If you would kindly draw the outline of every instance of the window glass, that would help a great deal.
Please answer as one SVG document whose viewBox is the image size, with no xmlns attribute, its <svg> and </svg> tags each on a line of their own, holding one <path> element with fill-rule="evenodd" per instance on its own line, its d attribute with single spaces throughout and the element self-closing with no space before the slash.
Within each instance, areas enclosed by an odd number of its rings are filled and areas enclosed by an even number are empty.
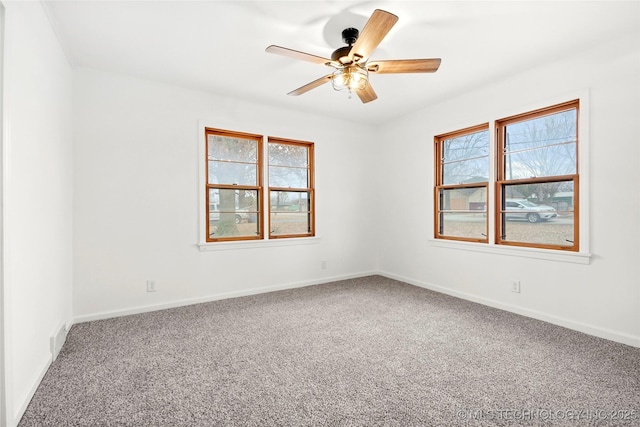
<svg viewBox="0 0 640 427">
<path fill-rule="evenodd" d="M 577 160 L 578 140 L 578 100 L 496 121 L 498 140 L 498 181 L 498 197 L 501 205 L 496 217 L 496 243 L 552 249 L 579 250 L 578 234 L 578 213 L 573 202 L 578 199 L 578 164 Z"/>
<path fill-rule="evenodd" d="M 253 163 L 257 163 L 257 148 L 255 140 L 243 139 L 244 138 L 222 135 L 209 134 L 208 137 L 208 156 L 209 160 L 227 161 Z"/>
<path fill-rule="evenodd" d="M 279 236 L 296 235 L 309 234 L 310 213 L 304 212 L 276 212 L 272 211 L 270 216 L 271 232 L 272 237 Z"/>
<path fill-rule="evenodd" d="M 307 188 L 308 186 L 309 171 L 306 167 L 302 168 L 295 167 L 273 166 L 269 166 L 269 185 L 273 187 L 296 188 Z"/>
<path fill-rule="evenodd" d="M 560 182 L 533 184 L 505 185 L 504 193 L 507 197 L 502 210 L 501 239 L 506 242 L 517 242 L 552 246 L 571 247 L 574 243 L 574 194 L 572 181 L 558 181 Z"/>
<path fill-rule="evenodd" d="M 207 241 L 219 241 L 259 239 L 263 237 L 262 228 L 263 220 L 261 216 L 261 175 L 260 152 L 262 145 L 262 137 L 257 135 L 251 136 L 207 128 L 205 132 L 207 144 L 207 171 L 206 194 Z"/>
<path fill-rule="evenodd" d="M 485 187 L 472 187 L 468 188 L 441 189 L 439 195 L 440 203 L 442 207 L 438 221 L 438 225 L 439 229 L 438 234 L 442 236 L 457 237 L 475 239 L 486 239 L 487 235 L 487 221 L 486 212 L 487 192 Z"/>
<path fill-rule="evenodd" d="M 505 125 L 505 179 L 521 179 L 537 177 L 545 177 L 572 174 L 576 173 L 577 121 L 577 110 L 573 109 Z"/>
<path fill-rule="evenodd" d="M 313 167 L 313 144 L 298 141 L 292 142 L 276 139 L 270 139 L 268 144 L 269 172 L 269 237 L 274 238 L 310 236 L 314 236 L 314 210 Z"/>
<path fill-rule="evenodd" d="M 435 237 L 440 238 L 447 238 L 480 242 L 486 242 L 488 238 L 486 208 L 487 210 L 487 185 L 489 178 L 489 137 L 488 124 L 486 124 L 435 137 L 436 145 L 436 200 Z"/>
<path fill-rule="evenodd" d="M 308 155 L 308 150 L 305 146 L 301 146 L 281 143 L 270 143 L 269 148 L 269 164 L 273 166 L 282 165 L 280 166 L 298 167 L 307 168 L 309 160 Z"/>
<path fill-rule="evenodd" d="M 291 212 L 308 211 L 310 204 L 310 193 L 300 191 L 296 192 L 290 191 L 270 191 L 270 202 L 271 210 L 277 212 Z"/>
<path fill-rule="evenodd" d="M 488 181 L 489 161 L 488 163 L 489 149 L 489 135 L 488 130 L 480 131 L 466 134 L 442 141 L 442 185 L 453 184 L 464 184 Z"/>
<path fill-rule="evenodd" d="M 215 238 L 238 236 L 254 236 L 259 234 L 259 229 L 257 203 L 258 192 L 249 190 L 242 191 L 223 189 L 209 189 L 209 236 Z"/>
<path fill-rule="evenodd" d="M 245 185 L 254 185 L 257 180 L 257 172 L 258 168 L 257 164 L 252 164 L 236 163 L 216 161 L 209 161 L 208 174 L 209 184 Z"/>
</svg>

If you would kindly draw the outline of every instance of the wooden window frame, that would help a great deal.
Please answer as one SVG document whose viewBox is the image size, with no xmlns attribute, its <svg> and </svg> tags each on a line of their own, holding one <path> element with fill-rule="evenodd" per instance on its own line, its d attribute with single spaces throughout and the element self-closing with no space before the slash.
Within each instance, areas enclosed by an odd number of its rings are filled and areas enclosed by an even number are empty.
<svg viewBox="0 0 640 427">
<path fill-rule="evenodd" d="M 267 190 L 268 210 L 267 214 L 268 218 L 268 234 L 270 240 L 281 239 L 307 237 L 315 237 L 315 166 L 314 143 L 312 142 L 295 140 L 269 136 L 267 140 L 267 152 L 268 154 L 269 144 L 283 144 L 304 147 L 307 149 L 307 154 L 308 158 L 307 165 L 307 176 L 308 178 L 307 187 L 303 188 L 291 187 L 272 187 L 269 185 Z M 309 227 L 307 233 L 272 235 L 271 212 L 271 191 L 306 192 L 309 194 Z M 267 172 L 271 166 L 269 162 L 267 153 Z"/>
<path fill-rule="evenodd" d="M 435 181 L 434 193 L 434 235 L 436 239 L 455 240 L 459 241 L 483 243 L 488 243 L 489 229 L 488 207 L 489 203 L 489 181 L 483 182 L 463 184 L 443 184 L 443 166 L 444 158 L 443 151 L 444 141 L 470 134 L 489 130 L 489 124 L 486 123 L 439 135 L 434 136 Z M 467 188 L 484 188 L 487 200 L 485 207 L 485 238 L 477 238 L 454 236 L 450 236 L 441 234 L 441 219 L 443 211 L 441 208 L 440 197 L 441 190 L 469 189 Z M 490 154 L 487 158 L 487 173 L 490 169 Z M 487 149 L 491 148 L 488 145 Z"/>
<path fill-rule="evenodd" d="M 580 125 L 580 99 L 570 101 L 516 115 L 495 121 L 496 143 L 496 174 L 494 206 L 494 224 L 495 241 L 497 245 L 513 246 L 578 252 L 580 247 L 579 240 L 580 233 L 579 214 L 579 163 L 580 137 L 579 133 Z M 576 109 L 576 162 L 574 174 L 543 177 L 534 177 L 526 179 L 506 179 L 506 139 L 505 135 L 506 127 L 510 124 L 521 122 L 552 114 Z M 503 230 L 506 220 L 504 216 L 505 188 L 509 185 L 534 184 L 560 182 L 568 182 L 573 182 L 573 241 L 571 246 L 565 246 L 549 244 L 540 244 L 528 242 L 507 241 L 503 239 Z"/>
<path fill-rule="evenodd" d="M 442 152 L 443 148 L 443 141 L 478 131 L 487 129 L 488 124 L 474 126 L 434 136 L 434 187 L 433 200 L 434 212 L 433 235 L 436 242 L 455 241 L 477 243 L 485 243 L 484 248 L 494 248 L 533 249 L 526 252 L 517 252 L 522 254 L 543 256 L 552 256 L 550 251 L 563 252 L 568 255 L 572 253 L 581 257 L 588 256 L 583 246 L 588 246 L 588 235 L 584 235 L 581 242 L 581 230 L 588 225 L 588 212 L 581 214 L 580 207 L 588 193 L 581 198 L 580 191 L 585 182 L 581 183 L 580 174 L 585 159 L 580 157 L 589 149 L 582 140 L 588 136 L 588 129 L 581 109 L 588 108 L 588 95 L 582 94 L 572 100 L 558 102 L 522 113 L 495 120 L 489 129 L 494 131 L 490 144 L 489 163 L 491 168 L 486 189 L 487 199 L 486 208 L 488 239 L 475 239 L 466 237 L 450 236 L 441 233 L 441 204 L 439 199 L 441 190 L 472 188 L 482 187 L 485 183 L 457 184 L 444 184 Z M 508 125 L 574 109 L 576 113 L 575 155 L 575 173 L 551 176 L 513 179 L 506 179 L 506 145 L 505 130 Z M 548 243 L 521 242 L 502 238 L 506 220 L 505 215 L 506 190 L 509 186 L 523 184 L 555 183 L 564 182 L 571 183 L 573 187 L 572 216 L 573 222 L 572 241 L 567 235 L 567 245 Z M 478 251 L 484 246 L 477 246 Z"/>
<path fill-rule="evenodd" d="M 264 137 L 260 135 L 234 131 L 205 127 L 205 152 L 204 156 L 205 166 L 205 216 L 206 220 L 205 227 L 205 237 L 207 243 L 218 242 L 258 240 L 264 239 L 263 200 L 263 145 Z M 209 163 L 208 159 L 209 147 L 209 135 L 215 135 L 225 137 L 253 140 L 256 142 L 256 185 L 209 184 Z M 257 191 L 257 223 L 258 231 L 255 236 L 239 236 L 211 237 L 209 233 L 210 222 L 209 193 L 211 189 L 243 191 L 242 190 Z"/>
</svg>

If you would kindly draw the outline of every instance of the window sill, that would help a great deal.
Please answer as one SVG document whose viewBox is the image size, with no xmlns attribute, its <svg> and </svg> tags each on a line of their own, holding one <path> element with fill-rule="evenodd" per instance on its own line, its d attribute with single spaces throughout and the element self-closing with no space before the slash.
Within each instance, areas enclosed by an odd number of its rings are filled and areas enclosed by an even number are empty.
<svg viewBox="0 0 640 427">
<path fill-rule="evenodd" d="M 201 252 L 210 251 L 244 249 L 269 248 L 287 246 L 295 246 L 304 245 L 319 244 L 321 239 L 322 238 L 316 236 L 314 237 L 306 237 L 288 238 L 270 239 L 243 241 L 215 242 L 199 243 L 197 246 Z"/>
<path fill-rule="evenodd" d="M 440 239 L 429 239 L 430 246 L 438 247 L 503 255 L 563 262 L 579 264 L 590 264 L 591 253 L 572 252 L 556 250 L 493 245 L 481 243 L 464 242 Z"/>
</svg>

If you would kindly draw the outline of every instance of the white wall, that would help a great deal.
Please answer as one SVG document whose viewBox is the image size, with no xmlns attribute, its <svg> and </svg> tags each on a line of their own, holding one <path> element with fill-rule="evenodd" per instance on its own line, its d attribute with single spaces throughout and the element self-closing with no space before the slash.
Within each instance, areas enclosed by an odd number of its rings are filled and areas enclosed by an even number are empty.
<svg viewBox="0 0 640 427">
<path fill-rule="evenodd" d="M 380 234 L 378 268 L 387 274 L 410 282 L 634 345 L 640 346 L 640 195 L 637 189 L 640 179 L 640 79 L 640 46 L 638 35 L 634 34 L 591 50 L 478 89 L 423 110 L 386 128 L 386 137 L 403 150 L 384 151 L 386 157 L 377 159 L 378 169 L 397 171 L 394 181 L 378 180 L 378 187 L 391 198 L 390 206 L 414 206 L 400 224 L 388 220 L 381 223 L 384 228 Z M 567 97 L 586 89 L 589 93 L 589 146 L 590 160 L 587 168 L 589 206 L 583 217 L 590 216 L 590 265 L 585 265 L 439 247 L 428 242 L 433 236 L 433 138 L 436 134 L 478 124 L 527 110 L 529 106 Z M 521 280 L 521 294 L 511 293 L 511 280 Z M 401 192 L 397 190 L 396 182 L 406 183 Z"/>
<path fill-rule="evenodd" d="M 6 28 L 4 97 L 5 127 L 4 202 L 5 206 L 4 257 L 6 367 L 7 426 L 16 424 L 51 360 L 49 338 L 57 327 L 71 321 L 72 253 L 72 72 L 39 2 L 6 3 Z"/>
<path fill-rule="evenodd" d="M 367 195 L 373 191 L 368 184 L 374 172 L 370 167 L 372 155 L 367 140 L 359 136 L 368 130 L 342 121 L 325 119 L 88 69 L 79 69 L 75 75 L 75 123 L 74 288 L 73 311 L 78 321 L 221 297 L 370 273 L 373 269 L 372 203 Z M 220 128 L 315 142 L 316 166 L 317 240 L 314 244 L 268 247 L 263 244 L 249 248 L 201 252 L 196 245 L 199 241 L 199 192 L 201 185 L 198 170 L 204 157 L 198 150 L 200 134 L 199 121 Z M 145 292 L 148 278 L 156 281 L 157 292 Z M 327 270 L 320 269 L 322 258 L 327 260 Z"/>
</svg>

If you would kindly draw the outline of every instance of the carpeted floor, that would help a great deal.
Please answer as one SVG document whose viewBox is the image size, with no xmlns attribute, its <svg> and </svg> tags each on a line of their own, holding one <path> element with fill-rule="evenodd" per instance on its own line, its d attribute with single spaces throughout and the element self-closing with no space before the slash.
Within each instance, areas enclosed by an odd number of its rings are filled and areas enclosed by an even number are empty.
<svg viewBox="0 0 640 427">
<path fill-rule="evenodd" d="M 439 426 L 466 425 L 640 425 L 640 349 L 627 346 L 377 276 L 339 282 L 74 325 L 60 355 L 48 371 L 24 415 L 20 426 Z"/>
</svg>

